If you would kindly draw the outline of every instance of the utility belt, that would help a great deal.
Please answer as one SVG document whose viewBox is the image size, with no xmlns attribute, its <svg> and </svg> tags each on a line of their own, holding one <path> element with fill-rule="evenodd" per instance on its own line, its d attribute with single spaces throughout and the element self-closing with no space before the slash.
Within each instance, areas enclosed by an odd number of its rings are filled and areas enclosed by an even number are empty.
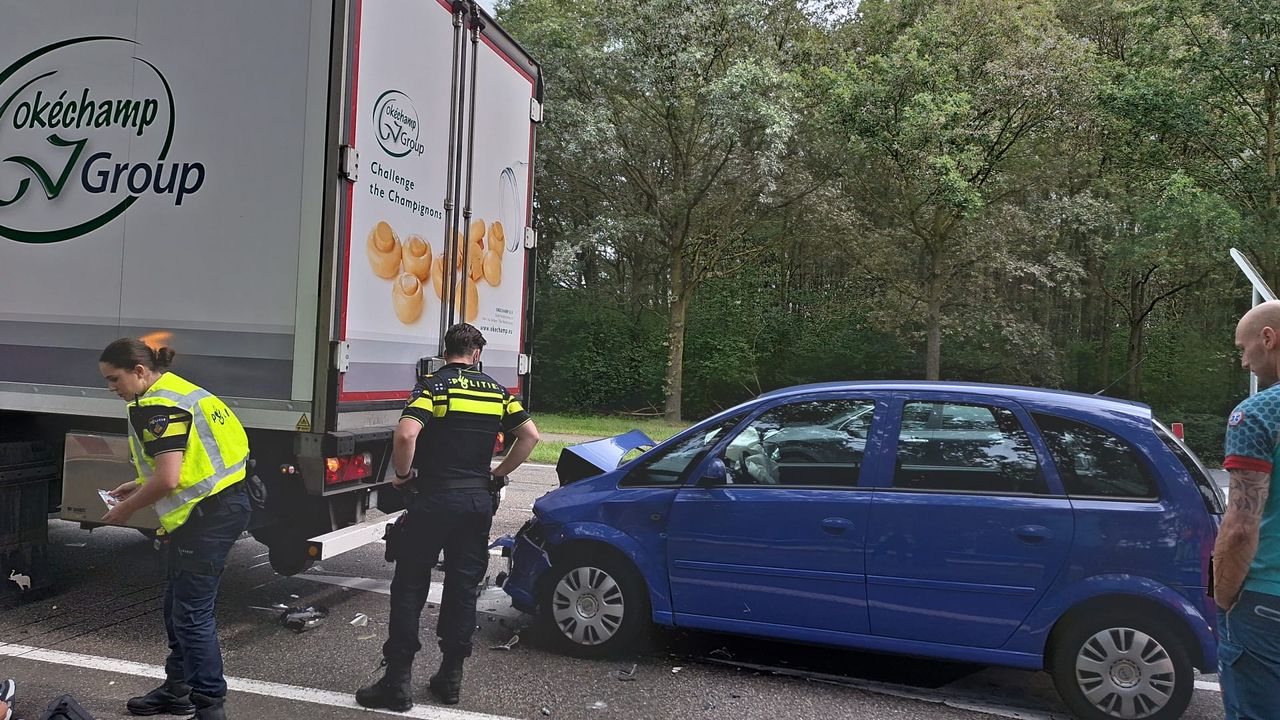
<svg viewBox="0 0 1280 720">
<path fill-rule="evenodd" d="M 193 517 L 202 517 L 207 514 L 220 511 L 225 509 L 229 500 L 242 493 L 246 492 L 249 483 L 244 480 L 240 480 L 215 494 L 201 499 L 194 507 L 191 513 Z"/>
<path fill-rule="evenodd" d="M 387 562 L 394 562 L 401 558 L 407 530 L 406 525 L 409 521 L 410 513 L 405 511 L 393 522 L 386 525 L 384 533 L 385 550 L 384 557 Z M 490 475 L 485 484 L 484 490 L 489 493 L 492 500 L 492 509 L 495 514 L 503 496 L 503 491 L 509 482 L 507 476 L 500 476 Z M 416 496 L 422 493 L 411 484 L 405 486 L 402 491 L 408 495 L 405 503 L 406 507 L 411 507 Z M 453 490 L 476 490 L 481 488 L 470 485 L 462 488 L 449 488 Z"/>
<path fill-rule="evenodd" d="M 406 485 L 412 492 L 426 494 L 438 492 L 462 490 L 490 490 L 491 476 L 479 477 L 449 478 L 445 479 L 424 477 L 420 475 Z"/>
</svg>

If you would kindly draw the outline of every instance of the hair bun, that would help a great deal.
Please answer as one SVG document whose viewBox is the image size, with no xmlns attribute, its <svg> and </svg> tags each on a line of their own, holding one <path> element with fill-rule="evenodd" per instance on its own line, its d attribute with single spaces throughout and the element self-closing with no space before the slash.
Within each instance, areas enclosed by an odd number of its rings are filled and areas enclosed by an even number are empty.
<svg viewBox="0 0 1280 720">
<path fill-rule="evenodd" d="M 158 349 L 154 349 L 152 353 L 158 369 L 164 369 L 169 367 L 177 353 L 172 349 L 166 346 Z"/>
</svg>

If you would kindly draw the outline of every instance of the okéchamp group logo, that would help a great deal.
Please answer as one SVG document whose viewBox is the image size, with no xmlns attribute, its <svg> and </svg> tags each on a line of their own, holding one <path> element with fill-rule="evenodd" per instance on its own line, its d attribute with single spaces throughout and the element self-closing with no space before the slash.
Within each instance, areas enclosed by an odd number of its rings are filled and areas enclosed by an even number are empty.
<svg viewBox="0 0 1280 720">
<path fill-rule="evenodd" d="M 404 157 L 412 153 L 422 155 L 425 151 L 425 146 L 420 140 L 420 122 L 416 108 L 408 95 L 399 90 L 389 89 L 382 93 L 377 99 L 374 105 L 372 119 L 379 145 L 389 156 L 397 158 Z"/>
<path fill-rule="evenodd" d="M 137 41 L 114 36 L 89 36 L 66 39 L 35 49 L 0 70 L 0 159 L 0 236 L 21 243 L 56 243 L 83 236 L 121 216 L 143 195 L 167 196 L 177 207 L 203 187 L 207 175 L 204 163 L 171 161 L 177 112 L 171 83 L 158 67 L 140 55 Z"/>
</svg>

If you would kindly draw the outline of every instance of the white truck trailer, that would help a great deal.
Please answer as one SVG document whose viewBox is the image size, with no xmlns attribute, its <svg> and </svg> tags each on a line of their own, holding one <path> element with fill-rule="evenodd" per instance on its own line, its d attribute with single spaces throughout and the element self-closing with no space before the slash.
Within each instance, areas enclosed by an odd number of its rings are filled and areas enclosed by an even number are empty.
<svg viewBox="0 0 1280 720">
<path fill-rule="evenodd" d="M 255 511 L 251 532 L 269 547 L 272 566 L 284 575 L 375 535 L 365 523 L 368 509 L 396 510 L 399 494 L 386 489 L 392 428 L 415 377 L 440 356 L 443 331 L 456 320 L 475 323 L 488 338 L 483 369 L 517 393 L 525 389 L 535 235 L 531 219 L 535 127 L 541 116 L 540 67 L 473 2 L 445 0 L 0 0 L 0 575 L 35 576 L 48 511 L 61 503 L 62 517 L 93 526 L 105 510 L 95 493 L 128 477 L 124 404 L 105 389 L 96 361 L 101 348 L 118 337 L 140 337 L 179 352 L 173 370 L 226 400 L 249 430 L 255 471 L 267 488 L 265 507 Z"/>
</svg>

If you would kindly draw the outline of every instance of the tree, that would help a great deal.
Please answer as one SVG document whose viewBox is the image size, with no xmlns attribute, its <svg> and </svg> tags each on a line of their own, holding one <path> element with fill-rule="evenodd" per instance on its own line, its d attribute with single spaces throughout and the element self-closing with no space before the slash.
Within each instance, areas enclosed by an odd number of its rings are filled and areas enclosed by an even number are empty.
<svg viewBox="0 0 1280 720">
<path fill-rule="evenodd" d="M 606 246 L 606 256 L 631 258 L 633 268 L 649 266 L 661 274 L 653 282 L 669 320 L 664 411 L 671 420 L 680 418 L 686 314 L 695 291 L 707 278 L 727 275 L 763 247 L 753 235 L 763 207 L 774 202 L 786 152 L 796 124 L 793 79 L 781 62 L 796 36 L 802 36 L 807 19 L 793 6 L 761 0 L 712 0 L 692 4 L 675 0 L 589 0 L 564 13 L 562 4 L 541 0 L 514 0 L 499 15 L 545 65 L 549 112 L 541 133 L 545 173 L 555 175 L 558 190 L 586 201 L 588 243 Z"/>
<path fill-rule="evenodd" d="M 1064 31 L 1046 2 L 1009 3 L 998 0 L 965 0 L 935 4 L 896 0 L 862 3 L 860 25 L 846 63 L 830 73 L 831 118 L 846 135 L 853 169 L 844 178 L 851 196 L 863 209 L 866 222 L 854 241 L 868 271 L 883 277 L 886 289 L 901 299 L 903 309 L 923 308 L 926 331 L 926 379 L 939 379 L 943 328 L 947 313 L 962 303 L 980 304 L 972 292 L 994 265 L 1021 269 L 1047 278 L 1051 272 L 1022 263 L 1007 235 L 989 223 L 981 232 L 966 227 L 1021 190 L 1019 170 L 1035 166 L 1037 141 L 1071 120 L 1071 101 L 1087 94 L 1089 67 L 1085 45 Z"/>
<path fill-rule="evenodd" d="M 1252 251 L 1273 286 L 1280 280 L 1280 7 L 1270 2 L 1241 2 L 1237 0 L 1158 0 L 1130 10 L 1141 32 L 1130 57 L 1131 73 L 1108 100 L 1114 116 L 1128 119 L 1133 129 L 1130 159 L 1136 167 L 1163 169 L 1165 177 L 1177 170 L 1236 206 L 1248 221 L 1235 241 Z"/>
</svg>

